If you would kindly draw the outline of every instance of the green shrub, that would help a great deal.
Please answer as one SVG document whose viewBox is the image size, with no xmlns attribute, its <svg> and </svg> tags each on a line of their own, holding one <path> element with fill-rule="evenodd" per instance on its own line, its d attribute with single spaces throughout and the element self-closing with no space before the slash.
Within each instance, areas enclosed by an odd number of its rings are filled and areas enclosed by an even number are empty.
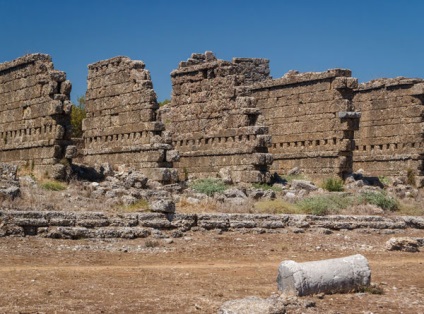
<svg viewBox="0 0 424 314">
<path fill-rule="evenodd" d="M 384 294 L 384 290 L 381 286 L 374 284 L 369 285 L 371 286 L 363 286 L 358 289 L 357 288 L 357 292 L 367 293 L 370 294 L 378 295 L 382 295 Z"/>
<path fill-rule="evenodd" d="M 168 99 L 166 99 L 161 102 L 158 102 L 158 105 L 161 107 L 166 105 L 170 103 L 172 101 Z"/>
<path fill-rule="evenodd" d="M 384 210 L 395 211 L 399 209 L 399 202 L 394 198 L 388 195 L 384 192 L 376 191 L 370 191 L 366 192 L 362 192 L 360 197 L 362 201 L 362 202 L 378 206 Z"/>
<path fill-rule="evenodd" d="M 343 191 L 343 180 L 339 179 L 341 178 L 332 177 L 332 178 L 325 179 L 322 184 L 322 188 L 328 191 L 333 192 L 339 192 Z"/>
<path fill-rule="evenodd" d="M 215 193 L 219 193 L 224 191 L 228 188 L 227 187 L 224 182 L 218 179 L 212 178 L 207 178 L 203 179 L 199 179 L 194 182 L 191 184 L 191 188 L 197 192 L 205 194 L 209 196 L 213 196 Z"/>
<path fill-rule="evenodd" d="M 287 181 L 289 183 L 293 181 L 294 180 L 308 180 L 308 179 L 305 175 L 301 174 L 295 174 L 291 175 L 284 175 L 283 174 L 282 179 Z"/>
<path fill-rule="evenodd" d="M 66 186 L 63 184 L 59 182 L 55 181 L 48 181 L 41 184 L 41 188 L 42 188 L 46 190 L 53 191 L 62 191 L 66 189 Z"/>
<path fill-rule="evenodd" d="M 354 198 L 351 196 L 343 194 L 345 195 L 322 195 L 310 197 L 304 199 L 297 202 L 296 204 L 302 212 L 309 214 L 316 215 L 325 215 L 337 213 L 339 210 L 344 209 L 350 206 L 354 203 Z"/>
<path fill-rule="evenodd" d="M 378 178 L 381 183 L 385 186 L 389 186 L 391 184 L 391 180 L 388 177 L 384 176 L 379 176 Z"/>
<path fill-rule="evenodd" d="M 72 137 L 78 137 L 76 138 L 82 137 L 83 133 L 82 128 L 82 122 L 86 117 L 85 100 L 85 96 L 81 96 L 77 98 L 78 104 L 76 105 L 73 104 L 71 115 Z"/>
</svg>

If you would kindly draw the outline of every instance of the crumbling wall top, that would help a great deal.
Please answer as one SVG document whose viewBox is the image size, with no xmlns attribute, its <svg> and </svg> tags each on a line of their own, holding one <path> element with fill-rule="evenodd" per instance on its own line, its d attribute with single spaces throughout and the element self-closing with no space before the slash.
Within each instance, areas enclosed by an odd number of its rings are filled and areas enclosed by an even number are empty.
<svg viewBox="0 0 424 314">
<path fill-rule="evenodd" d="M 382 89 L 386 88 L 391 89 L 406 87 L 421 83 L 424 83 L 424 79 L 417 78 L 398 77 L 394 78 L 381 78 L 362 83 L 358 85 L 357 92 L 372 90 Z"/>
<path fill-rule="evenodd" d="M 104 60 L 99 61 L 88 65 L 89 72 L 88 77 L 89 79 L 92 78 L 122 71 L 127 71 L 133 69 L 145 69 L 145 63 L 140 60 L 133 60 L 125 56 L 118 56 L 110 59 Z"/>
<path fill-rule="evenodd" d="M 219 67 L 229 67 L 244 66 L 250 70 L 253 68 L 262 67 L 267 76 L 270 73 L 269 68 L 269 60 L 261 58 L 233 58 L 231 62 L 219 59 L 216 58 L 212 51 L 207 51 L 203 54 L 199 53 L 193 53 L 190 58 L 185 61 L 180 62 L 178 67 L 179 68 L 171 72 L 171 77 L 175 77 L 179 75 L 184 75 L 185 73 L 189 73 L 201 71 L 207 69 L 211 69 Z M 239 74 L 237 73 L 222 73 L 226 75 L 231 74 Z"/>
<path fill-rule="evenodd" d="M 26 64 L 31 63 L 37 61 L 46 61 L 51 63 L 52 61 L 51 57 L 49 55 L 40 53 L 35 53 L 33 54 L 28 54 L 14 60 L 2 63 L 0 63 L 0 74 L 1 76 L 3 71 L 7 72 L 7 70 Z M 50 68 L 48 69 L 53 69 L 53 63 Z"/>
<path fill-rule="evenodd" d="M 341 69 L 337 68 L 335 69 L 330 69 L 326 71 L 322 72 L 307 72 L 301 73 L 292 70 L 283 75 L 281 78 L 263 81 L 256 83 L 252 86 L 252 90 L 270 88 L 278 86 L 293 85 L 301 83 L 332 79 L 339 77 L 351 78 L 351 70 L 345 69 Z"/>
</svg>

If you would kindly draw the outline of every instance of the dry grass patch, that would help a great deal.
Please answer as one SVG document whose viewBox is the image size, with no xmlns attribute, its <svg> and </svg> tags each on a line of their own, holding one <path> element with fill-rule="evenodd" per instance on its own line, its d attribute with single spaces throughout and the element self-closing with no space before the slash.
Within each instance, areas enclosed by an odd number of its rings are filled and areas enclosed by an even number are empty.
<svg viewBox="0 0 424 314">
<path fill-rule="evenodd" d="M 300 214 L 302 213 L 298 207 L 294 204 L 285 201 L 281 199 L 277 199 L 273 200 L 267 200 L 256 202 L 254 205 L 254 213 L 273 214 Z"/>
<path fill-rule="evenodd" d="M 141 199 L 136 202 L 132 204 L 128 205 L 120 205 L 117 207 L 115 209 L 120 212 L 130 213 L 135 212 L 144 212 L 149 211 L 149 203 L 147 200 Z"/>
</svg>

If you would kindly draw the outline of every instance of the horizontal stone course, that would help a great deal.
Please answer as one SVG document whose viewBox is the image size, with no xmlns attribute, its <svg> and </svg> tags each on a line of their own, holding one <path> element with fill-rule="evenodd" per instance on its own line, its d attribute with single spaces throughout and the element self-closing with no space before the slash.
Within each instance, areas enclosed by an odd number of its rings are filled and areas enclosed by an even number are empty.
<svg viewBox="0 0 424 314">
<path fill-rule="evenodd" d="M 178 214 L 142 213 L 110 214 L 98 212 L 64 212 L 0 210 L 0 236 L 22 236 L 31 229 L 34 234 L 25 235 L 36 235 L 44 237 L 77 239 L 82 238 L 127 238 L 148 237 L 155 230 L 169 231 L 176 230 L 187 231 L 204 230 L 241 231 L 250 229 L 254 231 L 262 230 L 262 232 L 292 228 L 313 229 L 350 230 L 359 229 L 380 230 L 385 229 L 396 230 L 409 228 L 424 229 L 424 218 L 409 216 L 384 217 L 380 216 L 360 216 L 338 215 L 324 216 L 300 215 L 242 214 Z"/>
</svg>

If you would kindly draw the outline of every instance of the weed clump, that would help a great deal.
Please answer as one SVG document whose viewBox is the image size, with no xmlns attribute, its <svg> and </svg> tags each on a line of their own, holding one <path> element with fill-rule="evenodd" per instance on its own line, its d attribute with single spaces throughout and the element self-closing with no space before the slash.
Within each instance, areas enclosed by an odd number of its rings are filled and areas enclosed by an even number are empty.
<svg viewBox="0 0 424 314">
<path fill-rule="evenodd" d="M 148 211 L 149 209 L 149 203 L 148 201 L 144 199 L 141 199 L 130 205 L 122 205 L 118 208 L 126 212 L 131 212 Z"/>
<path fill-rule="evenodd" d="M 304 199 L 297 202 L 296 204 L 303 213 L 322 216 L 323 215 L 333 214 L 338 212 L 342 209 L 344 209 L 350 206 L 355 202 L 352 196 L 347 195 L 322 195 L 310 197 Z"/>
<path fill-rule="evenodd" d="M 199 179 L 193 182 L 190 187 L 197 192 L 205 194 L 209 196 L 213 196 L 216 193 L 220 193 L 226 190 L 227 189 L 227 185 L 225 183 L 218 179 L 212 178 L 207 178 L 203 179 Z"/>
<path fill-rule="evenodd" d="M 364 203 L 375 205 L 383 209 L 384 210 L 394 211 L 398 210 L 400 205 L 398 201 L 394 198 L 388 195 L 384 192 L 376 191 L 367 191 L 360 194 L 360 200 Z"/>
<path fill-rule="evenodd" d="M 300 212 L 297 206 L 281 199 L 276 199 L 274 200 L 265 200 L 257 202 L 256 202 L 254 206 L 255 212 L 270 214 L 299 214 Z"/>
<path fill-rule="evenodd" d="M 340 192 L 344 190 L 343 183 L 343 181 L 339 178 L 332 177 L 332 178 L 325 179 L 322 184 L 322 188 L 328 191 L 333 192 Z"/>
<path fill-rule="evenodd" d="M 49 181 L 42 183 L 41 186 L 42 189 L 50 191 L 62 191 L 66 189 L 66 186 L 62 183 L 55 181 Z"/>
</svg>

